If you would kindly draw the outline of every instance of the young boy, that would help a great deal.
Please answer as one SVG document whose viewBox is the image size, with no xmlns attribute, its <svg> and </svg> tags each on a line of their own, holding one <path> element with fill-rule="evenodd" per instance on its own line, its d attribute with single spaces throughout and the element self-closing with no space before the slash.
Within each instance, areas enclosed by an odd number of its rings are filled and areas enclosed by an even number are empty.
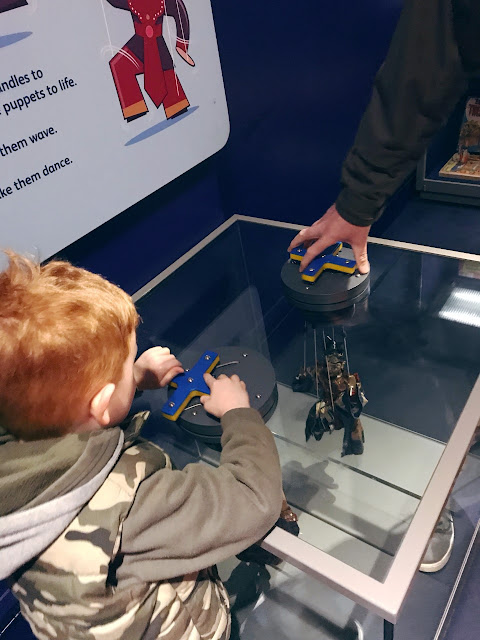
<svg viewBox="0 0 480 640">
<path fill-rule="evenodd" d="M 213 564 L 243 550 L 261 538 L 276 522 L 282 505 L 281 471 L 273 438 L 256 411 L 250 408 L 245 385 L 237 378 L 205 376 L 212 394 L 201 399 L 207 411 L 221 419 L 223 428 L 221 462 L 219 469 L 195 463 L 176 471 L 167 455 L 156 445 L 138 436 L 148 411 L 119 426 L 126 417 L 136 389 L 164 387 L 182 369 L 179 361 L 164 348 L 149 349 L 135 363 L 137 314 L 129 295 L 99 276 L 57 260 L 41 266 L 9 251 L 9 267 L 0 274 L 0 553 L 0 578 L 8 578 L 24 615 L 38 639 L 137 640 L 227 640 L 230 633 L 228 598 Z"/>
</svg>

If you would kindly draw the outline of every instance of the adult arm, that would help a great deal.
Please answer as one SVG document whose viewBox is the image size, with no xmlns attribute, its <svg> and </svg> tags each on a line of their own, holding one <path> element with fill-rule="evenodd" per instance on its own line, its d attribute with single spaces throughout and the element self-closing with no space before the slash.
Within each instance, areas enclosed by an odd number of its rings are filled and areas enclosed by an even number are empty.
<svg viewBox="0 0 480 640">
<path fill-rule="evenodd" d="M 359 271 L 368 273 L 367 239 L 371 224 L 378 219 L 387 198 L 393 194 L 412 171 L 434 135 L 442 126 L 466 88 L 466 72 L 480 69 L 480 38 L 474 36 L 480 26 L 480 3 L 469 0 L 450 0 L 406 0 L 386 58 L 376 77 L 370 102 L 361 120 L 354 143 L 344 162 L 341 177 L 342 188 L 337 200 L 320 219 L 299 233 L 291 242 L 290 248 L 304 243 L 309 247 L 300 268 L 305 269 L 315 257 L 337 241 L 347 242 L 352 246 Z"/>
<path fill-rule="evenodd" d="M 341 178 L 342 189 L 336 202 L 336 209 L 342 218 L 353 225 L 370 226 L 379 216 L 386 199 L 392 195 L 413 169 L 433 136 L 441 127 L 466 89 L 466 76 L 456 37 L 451 0 L 406 0 L 385 61 L 376 77 L 370 102 L 360 123 L 354 143 L 344 162 Z M 471 2 L 465 9 L 474 13 L 479 11 Z"/>
</svg>

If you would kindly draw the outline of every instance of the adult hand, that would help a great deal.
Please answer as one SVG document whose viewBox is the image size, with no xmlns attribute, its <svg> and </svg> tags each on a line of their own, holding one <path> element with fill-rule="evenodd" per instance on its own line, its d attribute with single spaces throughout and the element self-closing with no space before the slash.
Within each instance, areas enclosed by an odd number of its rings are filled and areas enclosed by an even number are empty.
<svg viewBox="0 0 480 640">
<path fill-rule="evenodd" d="M 207 412 L 219 418 L 232 409 L 241 408 L 250 408 L 249 398 L 245 383 L 235 374 L 230 378 L 223 374 L 216 379 L 212 375 L 207 373 L 204 376 L 205 381 L 211 391 L 210 395 L 204 395 L 199 398 Z"/>
<path fill-rule="evenodd" d="M 303 244 L 308 248 L 300 266 L 300 271 L 304 270 L 316 256 L 320 254 L 328 247 L 337 242 L 346 242 L 351 245 L 357 265 L 358 271 L 363 274 L 369 273 L 370 267 L 367 252 L 367 242 L 370 226 L 364 227 L 353 225 L 342 218 L 338 212 L 334 203 L 323 216 L 309 227 L 300 231 L 290 244 L 288 251 Z"/>
<path fill-rule="evenodd" d="M 154 389 L 166 386 L 175 376 L 184 371 L 181 364 L 167 347 L 154 347 L 144 352 L 137 360 L 134 364 L 134 377 L 137 388 L 141 390 Z"/>
</svg>

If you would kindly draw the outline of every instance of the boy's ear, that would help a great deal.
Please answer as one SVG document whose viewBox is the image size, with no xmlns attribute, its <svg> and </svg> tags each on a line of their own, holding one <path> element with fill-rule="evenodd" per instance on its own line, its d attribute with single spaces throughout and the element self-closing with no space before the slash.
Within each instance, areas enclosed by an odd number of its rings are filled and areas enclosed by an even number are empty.
<svg viewBox="0 0 480 640">
<path fill-rule="evenodd" d="M 115 390 L 116 386 L 114 383 L 108 383 L 94 396 L 90 403 L 90 414 L 100 426 L 107 426 L 110 422 L 110 413 L 109 411 L 111 399 Z"/>
</svg>

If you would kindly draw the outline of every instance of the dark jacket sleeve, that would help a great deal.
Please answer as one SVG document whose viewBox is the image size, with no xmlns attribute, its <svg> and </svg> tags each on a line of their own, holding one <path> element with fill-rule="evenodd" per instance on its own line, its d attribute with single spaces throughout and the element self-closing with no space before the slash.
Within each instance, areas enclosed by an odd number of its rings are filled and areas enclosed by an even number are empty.
<svg viewBox="0 0 480 640">
<path fill-rule="evenodd" d="M 370 102 L 360 123 L 354 143 L 344 162 L 341 179 L 342 188 L 336 203 L 338 212 L 348 222 L 361 226 L 368 226 L 378 218 L 386 199 L 394 193 L 415 166 L 433 136 L 441 127 L 466 89 L 466 74 L 457 42 L 453 16 L 452 0 L 406 0 L 386 58 L 376 77 Z M 468 14 L 470 2 L 463 0 L 463 11 Z"/>
<path fill-rule="evenodd" d="M 280 464 L 273 436 L 254 409 L 237 409 L 227 413 L 223 418 L 222 452 L 218 468 L 202 463 L 189 464 L 183 470 L 163 469 L 146 478 L 140 485 L 130 512 L 123 525 L 121 548 L 122 563 L 117 572 L 118 578 L 152 582 L 179 576 L 208 567 L 243 550 L 263 537 L 279 517 L 283 496 Z"/>
</svg>

